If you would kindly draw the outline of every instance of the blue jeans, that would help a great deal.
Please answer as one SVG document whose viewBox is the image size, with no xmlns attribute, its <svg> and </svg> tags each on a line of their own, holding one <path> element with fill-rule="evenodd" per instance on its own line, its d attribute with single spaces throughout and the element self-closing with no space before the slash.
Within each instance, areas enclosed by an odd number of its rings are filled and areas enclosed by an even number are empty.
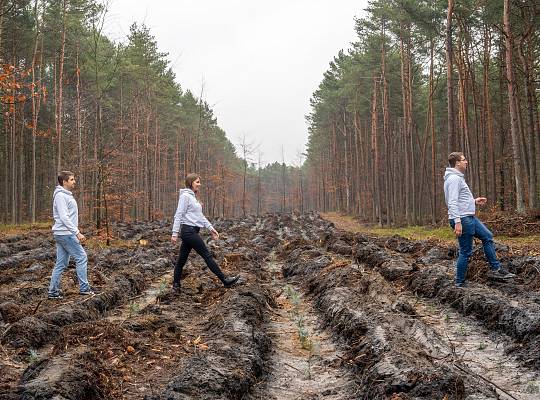
<svg viewBox="0 0 540 400">
<path fill-rule="evenodd" d="M 464 283 L 468 266 L 468 262 L 473 250 L 473 238 L 476 237 L 482 241 L 484 253 L 492 271 L 500 269 L 500 263 L 497 258 L 493 241 L 493 234 L 479 219 L 474 216 L 461 217 L 462 233 L 458 238 L 459 246 L 459 253 L 457 261 L 455 283 Z M 450 226 L 454 229 L 455 225 L 453 220 L 449 220 Z"/>
<path fill-rule="evenodd" d="M 76 271 L 79 283 L 80 292 L 88 291 L 90 288 L 87 278 L 87 263 L 88 261 L 86 252 L 75 235 L 71 234 L 72 235 L 53 235 L 56 242 L 57 255 L 54 270 L 53 268 L 49 289 L 49 295 L 57 295 L 60 291 L 60 285 L 62 274 L 68 265 L 70 257 L 74 258 L 76 262 Z"/>
</svg>

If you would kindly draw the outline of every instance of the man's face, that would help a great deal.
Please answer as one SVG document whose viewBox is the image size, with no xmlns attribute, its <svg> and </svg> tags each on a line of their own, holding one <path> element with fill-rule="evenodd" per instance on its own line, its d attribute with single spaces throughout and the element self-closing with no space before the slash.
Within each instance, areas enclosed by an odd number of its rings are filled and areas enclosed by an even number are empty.
<svg viewBox="0 0 540 400">
<path fill-rule="evenodd" d="M 75 176 L 70 176 L 67 181 L 63 181 L 63 187 L 68 190 L 70 191 L 74 189 L 76 181 L 74 177 Z"/>
<path fill-rule="evenodd" d="M 462 156 L 460 160 L 456 162 L 455 168 L 462 173 L 464 173 L 465 172 L 467 168 L 468 162 L 464 156 Z"/>
</svg>

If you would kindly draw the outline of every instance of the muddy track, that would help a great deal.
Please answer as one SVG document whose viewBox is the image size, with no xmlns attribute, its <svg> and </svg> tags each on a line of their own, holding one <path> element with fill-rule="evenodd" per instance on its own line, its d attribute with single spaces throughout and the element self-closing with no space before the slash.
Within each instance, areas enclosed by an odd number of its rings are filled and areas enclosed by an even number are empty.
<svg viewBox="0 0 540 400">
<path fill-rule="evenodd" d="M 328 321 L 345 340 L 366 329 L 362 322 L 370 324 L 366 333 L 360 334 L 363 342 L 375 321 L 384 321 L 377 333 L 388 332 L 389 337 L 413 337 L 413 341 L 406 346 L 405 354 L 397 357 L 402 361 L 416 348 L 420 348 L 420 355 L 412 360 L 413 367 L 427 353 L 429 359 L 446 361 L 457 376 L 462 376 L 466 393 L 476 390 L 482 392 L 487 388 L 503 398 L 536 398 L 538 391 L 538 373 L 525 367 L 535 365 L 530 362 L 537 354 L 527 349 L 535 349 L 538 343 L 534 335 L 534 315 L 530 320 L 527 310 L 534 306 L 535 292 L 521 286 L 521 299 L 507 299 L 508 290 L 501 290 L 499 284 L 485 284 L 475 278 L 474 286 L 515 306 L 514 313 L 507 318 L 504 329 L 498 329 L 485 323 L 493 317 L 483 316 L 470 320 L 445 307 L 453 307 L 463 315 L 476 316 L 455 304 L 455 298 L 446 301 L 435 293 L 432 297 L 436 302 L 432 303 L 420 299 L 410 283 L 416 276 L 425 276 L 436 282 L 445 273 L 437 273 L 437 268 L 446 269 L 448 284 L 454 292 L 464 293 L 453 289 L 451 269 L 451 250 L 432 243 L 410 241 L 399 239 L 399 249 L 391 250 L 393 239 L 371 238 L 337 230 L 329 223 L 319 221 L 314 224 L 301 224 L 283 253 L 287 260 L 283 273 L 304 282 L 306 290 L 317 298 L 317 304 L 322 312 L 329 314 Z M 318 233 L 324 245 L 320 247 L 311 246 L 299 239 L 306 231 Z M 427 316 L 426 311 L 437 307 L 446 314 Z M 441 324 L 458 332 L 454 335 L 441 328 Z M 459 391 L 450 392 L 442 392 L 462 399 Z M 442 261 L 442 265 L 426 266 L 435 260 Z M 403 392 L 414 392 L 405 384 Z M 414 321 L 414 328 L 407 327 L 408 321 Z M 342 269 L 346 270 L 343 276 L 335 274 Z M 515 326 L 526 330 L 518 334 Z M 468 294 L 472 302 L 477 301 L 475 296 Z M 371 353 L 367 351 L 359 358 L 365 358 Z M 414 252 L 414 258 L 402 256 Z M 372 381 L 379 382 L 384 379 L 373 377 Z M 390 346 L 392 354 L 400 352 Z M 446 372 L 442 375 L 446 378 L 453 376 Z M 389 241 L 388 247 L 379 246 Z M 406 369 L 406 363 L 398 370 Z M 373 392 L 365 398 L 377 395 Z M 494 396 L 484 392 L 482 396 Z M 397 365 L 395 360 L 388 365 Z M 441 308 L 440 303 L 449 304 Z M 368 388 L 361 391 L 364 396 Z M 506 328 L 511 335 L 505 335 Z M 385 346 L 392 342 L 385 340 Z M 399 341 L 408 343 L 406 338 Z M 436 349 L 431 348 L 436 342 Z"/>
<path fill-rule="evenodd" d="M 356 260 L 364 263 L 387 279 L 398 285 L 406 286 L 412 292 L 423 297 L 435 299 L 452 307 L 463 315 L 472 316 L 482 323 L 486 328 L 502 332 L 515 339 L 514 348 L 518 355 L 527 365 L 540 369 L 540 354 L 538 350 L 540 336 L 540 305 L 537 301 L 538 293 L 534 291 L 529 291 L 524 287 L 512 282 L 506 283 L 493 283 L 487 284 L 474 280 L 468 289 L 464 291 L 454 287 L 453 280 L 453 262 L 441 264 L 434 262 L 428 264 L 409 257 L 402 256 L 373 244 L 365 243 L 356 245 L 354 252 Z M 519 279 L 520 269 L 514 269 Z"/>
<path fill-rule="evenodd" d="M 354 376 L 343 362 L 343 349 L 333 340 L 331 331 L 324 328 L 323 321 L 315 310 L 312 300 L 302 295 L 300 286 L 284 279 L 282 272 L 282 265 L 272 253 L 264 267 L 273 278 L 269 287 L 278 305 L 270 315 L 269 334 L 273 343 L 271 354 L 267 361 L 264 379 L 260 381 L 246 398 L 250 400 L 277 399 L 315 399 L 322 398 L 330 400 L 351 398 L 356 388 Z"/>
<path fill-rule="evenodd" d="M 59 302 L 44 300 L 48 278 L 54 259 L 41 268 L 27 268 L 35 262 L 25 253 L 10 250 L 6 262 L 13 278 L 0 292 L 1 306 L 2 348 L 5 354 L 1 361 L 7 372 L 0 381 L 1 398 L 141 398 L 239 398 L 246 393 L 263 372 L 263 359 L 272 343 L 265 332 L 268 309 L 273 303 L 271 296 L 258 282 L 265 282 L 257 261 L 268 253 L 278 241 L 268 241 L 251 233 L 251 225 L 235 222 L 219 242 L 210 242 L 210 246 L 225 271 L 242 272 L 244 284 L 236 290 L 224 290 L 205 270 L 199 259 L 193 257 L 184 277 L 182 294 L 174 296 L 170 291 L 172 264 L 178 252 L 169 245 L 170 227 L 162 224 L 139 224 L 131 231 L 129 225 L 119 227 L 119 235 L 136 243 L 145 238 L 147 245 L 127 249 L 121 248 L 94 249 L 89 251 L 90 278 L 101 293 L 88 298 L 78 296 L 68 270 L 63 283 L 68 295 Z M 52 252 L 52 241 L 34 252 Z M 18 238 L 17 243 L 34 239 Z"/>
<path fill-rule="evenodd" d="M 476 254 L 472 266 L 472 287 L 465 292 L 453 289 L 452 276 L 455 249 L 427 241 L 409 241 L 400 237 L 377 238 L 341 231 L 314 214 L 299 215 L 273 215 L 215 222 L 222 238 L 207 243 L 225 272 L 242 274 L 241 284 L 229 290 L 222 288 L 196 256 L 191 257 L 185 271 L 180 295 L 170 292 L 172 267 L 179 250 L 169 243 L 170 225 L 162 222 L 123 224 L 114 227 L 115 236 L 122 239 L 123 247 L 88 248 L 90 281 L 101 293 L 88 298 L 79 297 L 72 270 L 66 271 L 62 286 L 66 296 L 59 302 L 46 301 L 46 288 L 54 260 L 53 242 L 45 232 L 29 233 L 0 239 L 0 336 L 0 397 L 8 399 L 326 399 L 534 399 L 540 393 L 538 338 L 540 296 L 532 282 L 538 259 L 505 253 L 505 261 L 518 276 L 512 287 L 484 280 L 480 255 Z"/>
</svg>

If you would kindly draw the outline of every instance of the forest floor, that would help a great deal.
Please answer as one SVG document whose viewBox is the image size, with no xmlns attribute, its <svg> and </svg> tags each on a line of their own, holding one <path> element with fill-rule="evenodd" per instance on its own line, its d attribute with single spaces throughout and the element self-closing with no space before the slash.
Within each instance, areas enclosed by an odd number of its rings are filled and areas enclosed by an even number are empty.
<svg viewBox="0 0 540 400">
<path fill-rule="evenodd" d="M 532 215 L 511 215 L 503 213 L 493 213 L 479 216 L 494 234 L 495 240 L 501 243 L 512 247 L 516 250 L 540 254 L 540 217 Z M 448 225 L 440 226 L 418 226 L 396 227 L 381 227 L 363 222 L 351 216 L 333 212 L 321 213 L 322 217 L 334 223 L 337 227 L 351 232 L 364 233 L 379 236 L 386 236 L 399 235 L 409 239 L 438 241 L 447 244 L 453 244 L 456 240 L 453 232 Z"/>
<path fill-rule="evenodd" d="M 374 231 L 350 218 L 334 214 L 272 215 L 214 222 L 222 238 L 207 243 L 226 274 L 241 273 L 241 281 L 230 290 L 222 287 L 195 254 L 190 258 L 183 277 L 181 294 L 171 292 L 172 267 L 179 248 L 170 244 L 170 223 L 154 222 L 114 225 L 112 246 L 103 246 L 94 232 L 85 246 L 89 256 L 89 278 L 99 293 L 89 297 L 79 296 L 73 267 L 67 270 L 62 280 L 63 300 L 47 300 L 47 285 L 55 257 L 54 244 L 48 229 L 3 230 L 0 234 L 0 398 L 5 399 L 303 399 L 478 399 L 538 399 L 540 395 L 540 262 L 537 241 L 497 242 L 498 253 L 504 265 L 517 275 L 511 282 L 488 281 L 481 248 L 474 251 L 469 273 L 470 287 L 464 290 L 453 287 L 456 241 L 430 233 L 423 236 Z"/>
</svg>

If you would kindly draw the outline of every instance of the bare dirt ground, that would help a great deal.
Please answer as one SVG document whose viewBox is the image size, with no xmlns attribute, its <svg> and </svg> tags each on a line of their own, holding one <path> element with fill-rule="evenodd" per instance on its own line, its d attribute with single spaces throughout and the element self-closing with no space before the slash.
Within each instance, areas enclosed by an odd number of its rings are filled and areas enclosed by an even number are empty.
<svg viewBox="0 0 540 400">
<path fill-rule="evenodd" d="M 382 238 L 354 232 L 354 227 L 330 222 L 315 215 L 273 215 L 215 222 L 222 239 L 207 242 L 225 272 L 242 274 L 241 283 L 230 289 L 223 288 L 204 266 L 200 257 L 194 256 L 188 261 L 180 295 L 170 291 L 172 269 L 179 247 L 170 245 L 170 224 L 159 222 L 124 224 L 114 227 L 117 244 L 110 247 L 88 246 L 90 281 L 100 292 L 92 297 L 79 296 L 72 269 L 63 274 L 63 300 L 46 300 L 47 284 L 54 261 L 54 244 L 48 232 L 39 230 L 0 236 L 0 399 L 325 399 L 540 399 L 540 328 L 539 257 L 500 246 L 501 259 L 517 277 L 510 284 L 485 280 L 486 266 L 480 251 L 475 253 L 471 268 L 471 287 L 461 291 L 452 285 L 455 246 L 429 241 L 415 241 L 395 236 Z"/>
</svg>

